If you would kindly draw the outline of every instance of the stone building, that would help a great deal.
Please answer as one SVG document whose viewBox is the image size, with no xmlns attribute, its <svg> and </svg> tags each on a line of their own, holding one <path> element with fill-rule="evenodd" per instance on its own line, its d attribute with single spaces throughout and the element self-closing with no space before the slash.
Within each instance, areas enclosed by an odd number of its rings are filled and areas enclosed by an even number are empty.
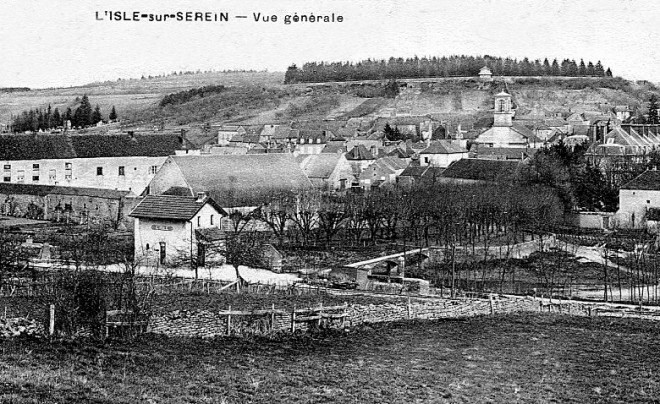
<svg viewBox="0 0 660 404">
<path fill-rule="evenodd" d="M 6 183 L 84 187 L 130 191 L 137 195 L 141 194 L 168 156 L 187 151 L 192 147 L 183 136 L 176 134 L 137 134 L 130 132 L 122 135 L 66 135 L 56 134 L 20 135 L 0 135 L 0 162 L 2 166 L 2 182 Z"/>
<path fill-rule="evenodd" d="M 638 228 L 645 227 L 649 218 L 649 212 L 660 210 L 660 171 L 650 170 L 641 174 L 637 177 L 622 186 L 619 192 L 619 209 L 616 214 L 616 226 L 627 228 Z"/>
<path fill-rule="evenodd" d="M 148 195 L 137 205 L 129 215 L 134 218 L 134 238 L 135 258 L 136 262 L 148 261 L 162 265 L 187 265 L 196 266 L 197 262 L 204 261 L 207 253 L 205 243 L 198 243 L 197 230 L 204 229 L 219 228 L 222 217 L 227 214 L 214 200 L 204 193 L 195 196 Z"/>
<path fill-rule="evenodd" d="M 46 185 L 0 183 L 0 214 L 10 216 L 70 223 L 95 225 L 104 224 L 117 229 L 132 229 L 132 219 L 127 215 L 139 200 L 133 192 L 125 191 L 80 187 L 69 187 Z"/>
</svg>

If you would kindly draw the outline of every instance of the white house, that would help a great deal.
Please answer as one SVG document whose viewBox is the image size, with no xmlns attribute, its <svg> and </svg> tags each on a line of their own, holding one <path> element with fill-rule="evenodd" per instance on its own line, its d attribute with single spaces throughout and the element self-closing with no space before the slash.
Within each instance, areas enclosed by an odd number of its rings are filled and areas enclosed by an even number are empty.
<svg viewBox="0 0 660 404">
<path fill-rule="evenodd" d="M 479 72 L 479 77 L 484 80 L 488 81 L 492 79 L 492 71 L 486 66 L 485 66 L 481 68 Z"/>
<path fill-rule="evenodd" d="M 648 217 L 650 211 L 660 209 L 660 171 L 651 170 L 643 173 L 621 187 L 619 194 L 619 209 L 616 214 L 617 223 L 619 227 L 625 227 L 640 228 L 646 226 Z"/>
<path fill-rule="evenodd" d="M 136 262 L 147 259 L 152 263 L 165 264 L 183 264 L 203 261 L 206 256 L 205 243 L 199 243 L 197 238 L 198 230 L 220 228 L 221 218 L 227 214 L 218 204 L 205 193 L 201 193 L 196 197 L 161 195 L 148 195 L 136 206 L 130 214 L 134 219 L 134 245 Z"/>
<path fill-rule="evenodd" d="M 453 162 L 461 159 L 468 158 L 468 152 L 466 148 L 461 147 L 458 141 L 454 142 L 449 140 L 440 140 L 431 142 L 427 148 L 420 152 L 420 166 L 424 166 L 431 165 L 437 167 L 448 167 Z"/>
</svg>

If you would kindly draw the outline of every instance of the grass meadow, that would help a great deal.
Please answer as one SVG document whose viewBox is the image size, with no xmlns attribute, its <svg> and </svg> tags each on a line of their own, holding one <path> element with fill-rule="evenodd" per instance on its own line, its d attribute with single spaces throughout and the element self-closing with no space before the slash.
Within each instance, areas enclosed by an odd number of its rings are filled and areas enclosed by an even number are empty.
<svg viewBox="0 0 660 404">
<path fill-rule="evenodd" d="M 522 314 L 439 321 L 421 321 L 375 324 L 350 330 L 262 339 L 176 339 L 146 334 L 137 341 L 92 345 L 76 342 L 53 342 L 18 340 L 0 341 L 0 402 L 25 403 L 454 403 L 660 403 L 660 323 L 607 318 L 582 318 L 557 315 Z"/>
</svg>

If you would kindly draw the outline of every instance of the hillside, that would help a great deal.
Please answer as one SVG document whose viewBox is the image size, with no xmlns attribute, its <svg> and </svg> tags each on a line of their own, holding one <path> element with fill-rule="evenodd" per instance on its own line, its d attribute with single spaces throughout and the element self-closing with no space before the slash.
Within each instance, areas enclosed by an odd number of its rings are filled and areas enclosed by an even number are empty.
<svg viewBox="0 0 660 404">
<path fill-rule="evenodd" d="M 351 117 L 366 117 L 401 115 L 430 115 L 440 119 L 477 118 L 491 113 L 493 95 L 505 88 L 511 93 L 520 113 L 562 108 L 574 112 L 597 110 L 607 106 L 624 105 L 642 111 L 652 91 L 658 94 L 658 89 L 648 81 L 633 82 L 618 78 L 504 77 L 490 83 L 485 83 L 475 78 L 435 78 L 399 80 L 400 92 L 395 98 L 383 97 L 386 81 L 343 82 L 283 85 L 281 73 L 204 73 L 150 79 L 100 83 L 74 88 L 39 90 L 21 93 L 0 94 L 0 122 L 7 122 L 10 116 L 28 108 L 45 107 L 49 104 L 62 110 L 69 106 L 75 107 L 75 98 L 87 92 L 93 105 L 99 104 L 105 115 L 114 104 L 120 117 L 129 125 L 154 122 L 176 125 L 216 122 L 248 124 L 287 123 L 293 120 L 328 119 L 347 119 Z M 194 98 L 188 101 L 161 107 L 158 102 L 166 95 L 208 85 L 225 85 L 226 91 Z"/>
<path fill-rule="evenodd" d="M 75 99 L 86 93 L 93 105 L 98 104 L 106 115 L 114 104 L 120 117 L 125 117 L 128 112 L 147 109 L 156 106 L 162 97 L 167 94 L 207 85 L 244 86 L 248 85 L 269 86 L 279 86 L 283 80 L 283 73 L 256 72 L 236 73 L 211 72 L 139 79 L 130 79 L 87 84 L 82 86 L 63 88 L 37 89 L 25 92 L 0 93 L 0 123 L 5 123 L 9 121 L 12 114 L 16 115 L 27 109 L 41 108 L 46 109 L 50 103 L 53 109 L 57 107 L 62 111 L 69 107 L 75 108 Z"/>
</svg>

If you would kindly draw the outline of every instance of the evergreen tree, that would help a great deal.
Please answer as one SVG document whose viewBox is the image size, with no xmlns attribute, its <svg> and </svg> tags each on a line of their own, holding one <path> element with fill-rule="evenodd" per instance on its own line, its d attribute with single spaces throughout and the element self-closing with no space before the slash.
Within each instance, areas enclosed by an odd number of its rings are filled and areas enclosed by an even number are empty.
<svg viewBox="0 0 660 404">
<path fill-rule="evenodd" d="M 610 68 L 608 68 L 605 74 L 606 77 L 612 77 L 612 72 Z"/>
<path fill-rule="evenodd" d="M 90 124 L 94 125 L 103 120 L 102 114 L 100 108 L 98 104 L 97 104 L 92 114 L 91 120 Z"/>
<path fill-rule="evenodd" d="M 543 64 L 543 75 L 551 75 L 551 71 L 552 72 L 550 64 L 547 58 L 545 58 Z"/>
<path fill-rule="evenodd" d="M 110 113 L 108 118 L 109 118 L 110 121 L 116 121 L 117 119 L 117 114 L 115 108 L 115 106 L 113 105 Z"/>
<path fill-rule="evenodd" d="M 54 110 L 52 118 L 52 127 L 57 127 L 61 125 L 62 123 L 62 118 L 59 111 L 57 107 Z"/>
<path fill-rule="evenodd" d="M 75 126 L 80 127 L 84 127 L 89 126 L 92 122 L 92 118 L 93 110 L 90 102 L 86 93 L 82 98 L 79 106 L 74 113 L 73 119 L 75 122 Z"/>
<path fill-rule="evenodd" d="M 561 71 L 557 59 L 554 59 L 551 66 L 550 75 L 555 76 L 559 76 L 561 75 Z"/>
<path fill-rule="evenodd" d="M 657 98 L 655 94 L 652 94 L 649 99 L 648 115 L 647 122 L 649 124 L 656 124 L 660 123 L 660 121 L 658 115 L 658 102 Z"/>
<path fill-rule="evenodd" d="M 71 108 L 69 107 L 68 107 L 63 117 L 63 125 L 66 126 L 67 122 L 67 121 L 71 121 L 72 126 L 73 124 L 73 113 Z"/>
<path fill-rule="evenodd" d="M 578 75 L 581 76 L 585 76 L 587 73 L 587 69 L 583 59 L 581 59 L 578 69 Z"/>
<path fill-rule="evenodd" d="M 590 61 L 588 64 L 586 72 L 587 76 L 594 76 L 595 74 L 595 69 L 593 63 Z"/>
<path fill-rule="evenodd" d="M 292 65 L 288 67 L 286 72 L 285 75 L 284 83 L 286 84 L 299 82 L 300 78 L 300 72 L 295 64 L 292 64 Z"/>
<path fill-rule="evenodd" d="M 599 77 L 603 77 L 605 74 L 604 68 L 603 67 L 600 61 L 598 61 L 594 69 L 594 74 Z"/>
</svg>

